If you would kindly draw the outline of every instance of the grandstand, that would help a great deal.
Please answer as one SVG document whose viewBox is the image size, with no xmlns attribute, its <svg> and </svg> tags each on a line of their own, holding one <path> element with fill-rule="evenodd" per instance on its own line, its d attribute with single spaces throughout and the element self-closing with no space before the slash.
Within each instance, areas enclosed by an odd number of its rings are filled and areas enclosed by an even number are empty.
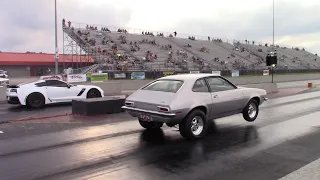
<svg viewBox="0 0 320 180">
<path fill-rule="evenodd" d="M 185 38 L 180 37 L 173 33 L 172 34 L 156 32 L 132 32 L 125 29 L 121 29 L 102 27 L 98 28 L 95 26 L 85 25 L 87 26 L 77 28 L 63 24 L 63 31 L 65 35 L 73 40 L 78 47 L 88 55 L 92 56 L 96 64 L 74 71 L 80 73 L 96 72 L 97 70 L 109 71 L 187 71 L 198 70 L 202 71 L 229 70 L 235 69 L 240 70 L 262 70 L 267 68 L 265 65 L 265 56 L 274 48 L 267 44 L 259 44 L 247 41 L 243 42 L 233 40 L 232 42 L 217 38 L 198 39 L 193 36 L 189 36 Z M 275 48 L 278 55 L 278 63 L 277 70 L 282 70 L 319 69 L 320 65 L 320 59 L 318 55 L 308 52 L 304 49 L 281 47 L 277 45 Z"/>
</svg>

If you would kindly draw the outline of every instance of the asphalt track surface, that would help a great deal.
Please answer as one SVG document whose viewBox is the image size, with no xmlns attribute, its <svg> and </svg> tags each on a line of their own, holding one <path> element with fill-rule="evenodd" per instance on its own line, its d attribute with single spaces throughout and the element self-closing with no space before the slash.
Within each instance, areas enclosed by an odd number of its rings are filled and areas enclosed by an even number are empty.
<svg viewBox="0 0 320 180">
<path fill-rule="evenodd" d="M 212 132 L 202 139 L 197 141 L 187 141 L 181 137 L 177 129 L 164 126 L 161 130 L 143 130 L 137 122 L 124 113 L 114 116 L 112 121 L 100 119 L 96 120 L 86 118 L 77 121 L 63 117 L 45 121 L 33 121 L 10 123 L 0 125 L 0 131 L 4 132 L 0 137 L 0 180 L 54 179 L 55 180 L 66 179 L 70 180 L 77 179 L 153 180 L 163 179 L 172 180 L 182 179 L 203 180 L 210 179 L 269 180 L 282 178 L 295 171 L 320 158 L 320 145 L 318 141 L 320 137 L 320 91 L 272 99 L 262 105 L 260 111 L 258 119 L 251 123 L 244 121 L 241 115 L 237 115 L 215 120 L 212 126 Z M 57 129 L 50 133 L 46 130 L 48 126 L 52 129 Z M 308 172 L 315 175 L 318 169 Z M 24 130 L 24 135 L 17 136 Z M 39 132 L 34 131 L 40 128 Z"/>
</svg>

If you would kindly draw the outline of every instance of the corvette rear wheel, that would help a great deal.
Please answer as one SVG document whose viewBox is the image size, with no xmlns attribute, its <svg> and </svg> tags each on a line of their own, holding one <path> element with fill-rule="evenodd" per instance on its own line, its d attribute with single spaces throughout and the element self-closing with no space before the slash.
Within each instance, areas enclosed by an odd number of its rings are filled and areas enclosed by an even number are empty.
<svg viewBox="0 0 320 180">
<path fill-rule="evenodd" d="M 99 91 L 96 89 L 92 89 L 88 91 L 90 92 L 87 93 L 87 98 L 96 98 L 101 97 L 101 95 L 100 91 Z"/>
<path fill-rule="evenodd" d="M 38 108 L 42 107 L 45 103 L 45 99 L 43 95 L 39 93 L 34 93 L 30 94 L 27 98 L 26 102 L 27 106 L 28 106 L 32 108 Z"/>
</svg>

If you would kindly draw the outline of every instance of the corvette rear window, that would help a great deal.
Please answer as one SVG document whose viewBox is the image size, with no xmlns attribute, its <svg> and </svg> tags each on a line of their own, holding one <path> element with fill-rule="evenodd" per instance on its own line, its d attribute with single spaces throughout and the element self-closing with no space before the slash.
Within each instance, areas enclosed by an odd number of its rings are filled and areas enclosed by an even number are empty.
<svg viewBox="0 0 320 180">
<path fill-rule="evenodd" d="M 175 93 L 179 90 L 183 83 L 183 81 L 177 80 L 159 80 L 150 84 L 143 88 L 143 90 L 155 91 L 170 92 Z"/>
</svg>

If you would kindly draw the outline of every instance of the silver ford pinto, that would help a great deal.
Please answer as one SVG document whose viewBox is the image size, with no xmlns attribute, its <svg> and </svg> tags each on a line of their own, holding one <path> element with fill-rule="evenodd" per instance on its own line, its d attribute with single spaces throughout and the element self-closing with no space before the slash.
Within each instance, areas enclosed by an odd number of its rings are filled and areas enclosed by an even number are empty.
<svg viewBox="0 0 320 180">
<path fill-rule="evenodd" d="M 233 84 L 222 76 L 217 76 L 210 74 L 182 74 L 163 77 L 153 81 L 141 88 L 126 98 L 125 104 L 122 108 L 126 110 L 132 117 L 137 117 L 141 126 L 145 128 L 161 128 L 165 122 L 169 127 L 179 125 L 180 134 L 187 139 L 195 139 L 203 137 L 205 135 L 209 125 L 209 121 L 215 119 L 242 113 L 245 120 L 251 122 L 257 118 L 259 111 L 259 106 L 266 100 L 265 96 L 267 95 L 266 91 L 262 89 L 252 88 L 238 87 Z"/>
</svg>

